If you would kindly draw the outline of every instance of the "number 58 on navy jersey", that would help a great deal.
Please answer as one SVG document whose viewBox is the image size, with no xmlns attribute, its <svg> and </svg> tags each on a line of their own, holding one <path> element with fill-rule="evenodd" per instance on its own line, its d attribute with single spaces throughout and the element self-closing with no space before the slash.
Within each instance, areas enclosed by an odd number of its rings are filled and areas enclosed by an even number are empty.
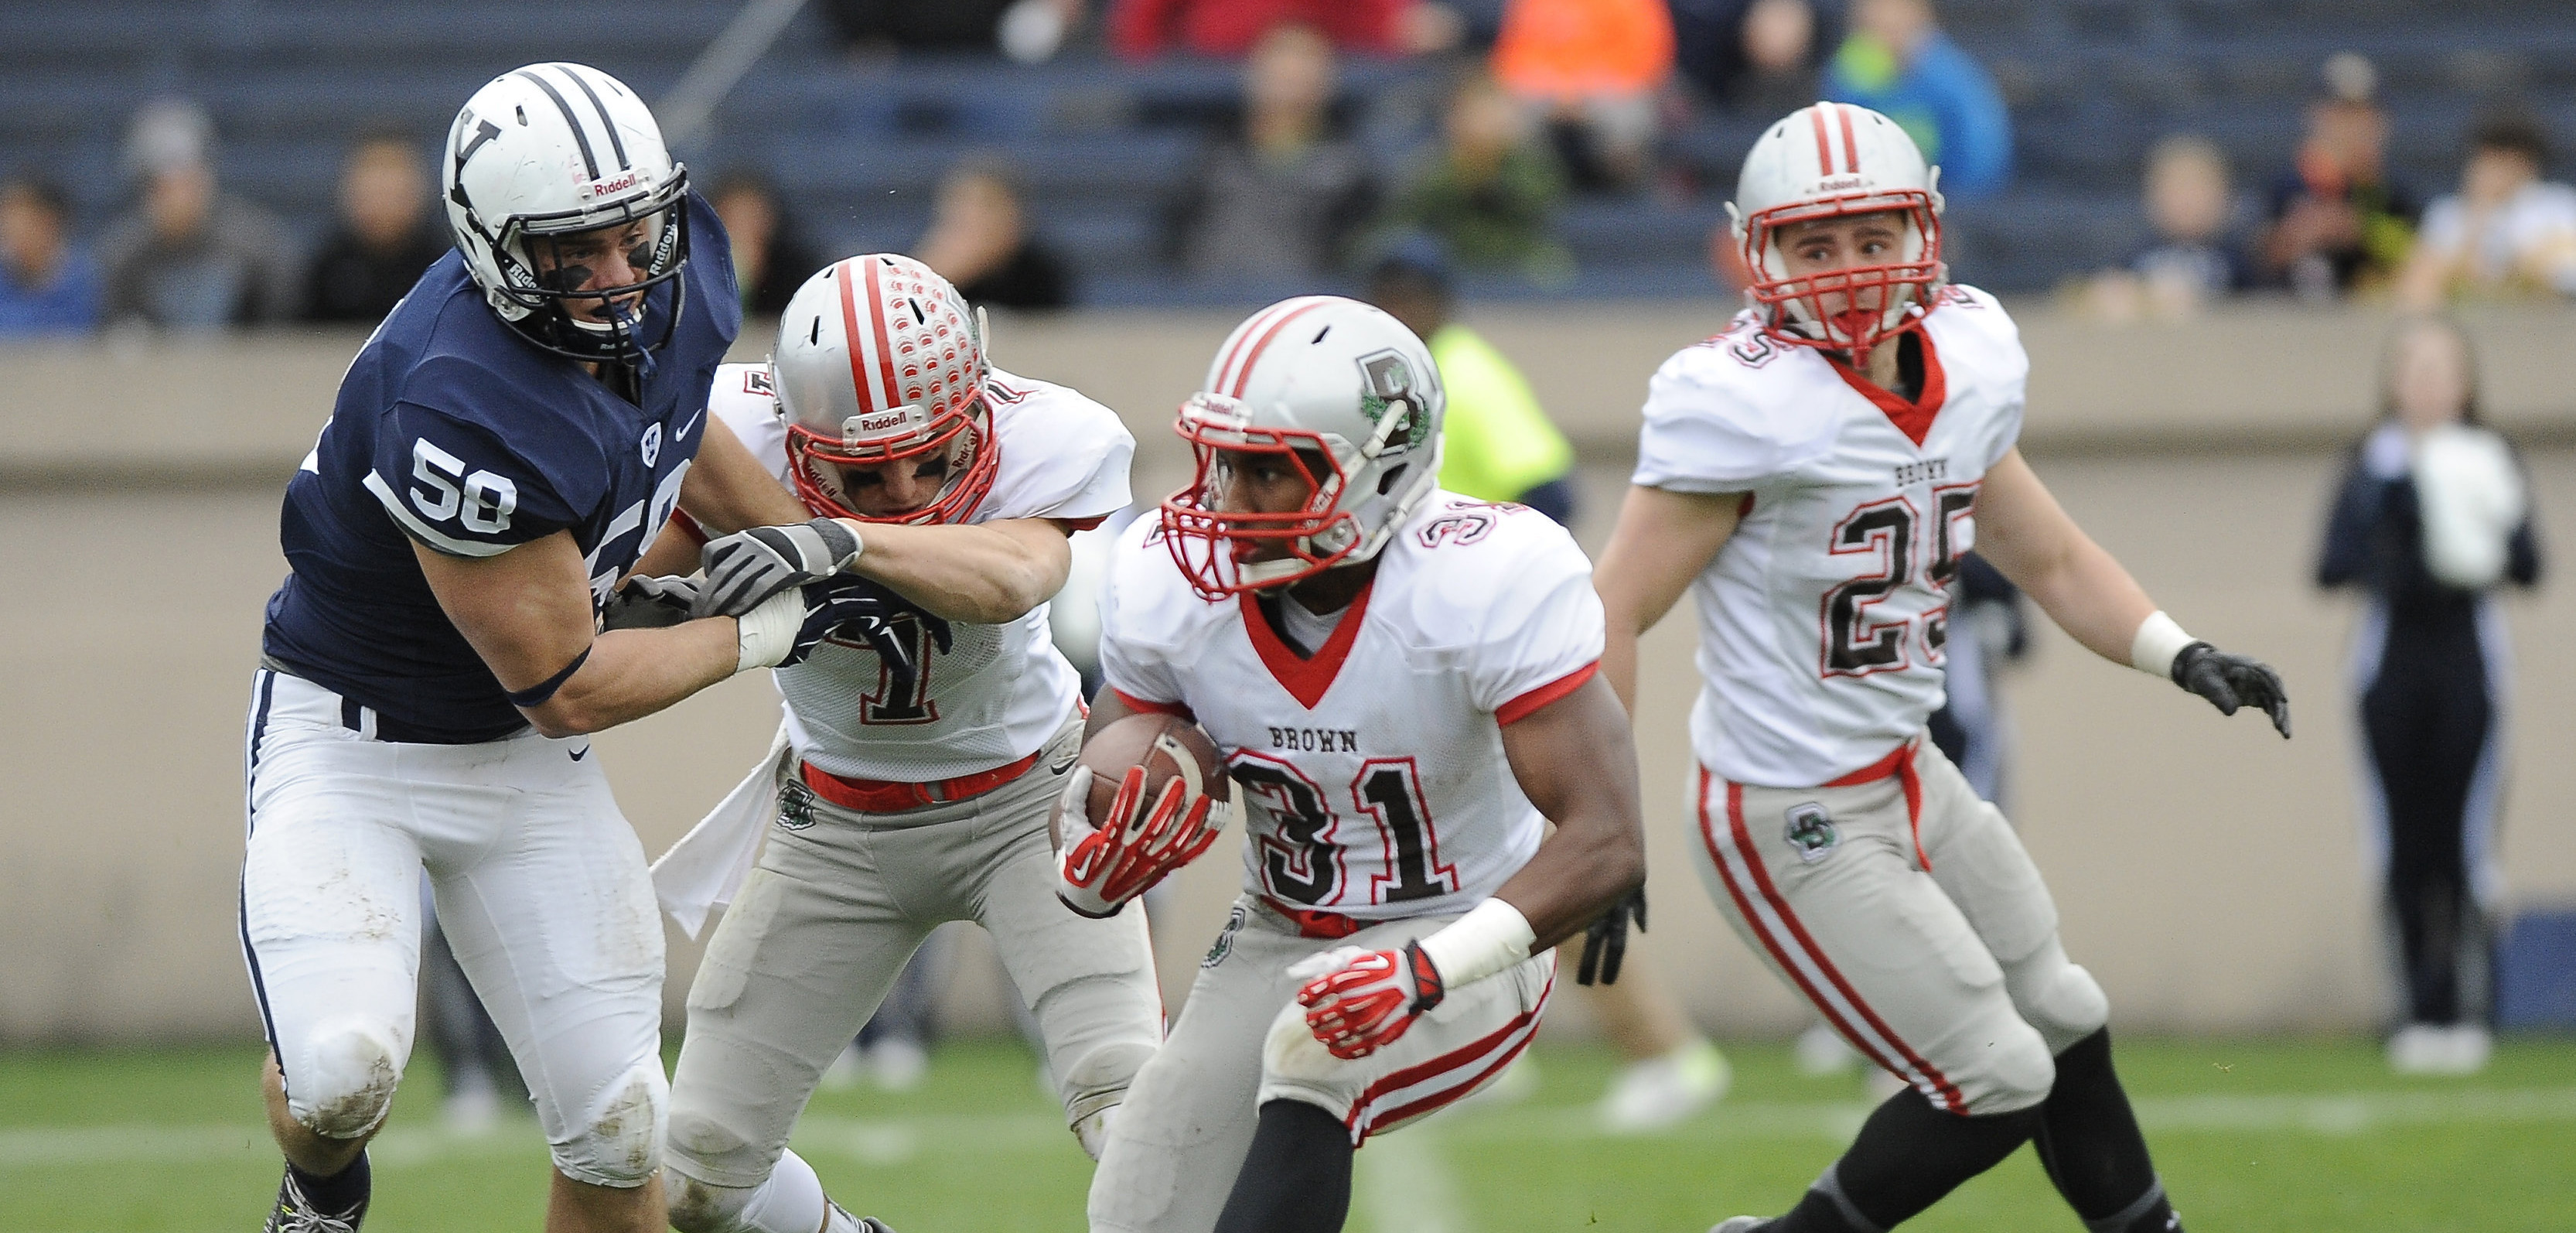
<svg viewBox="0 0 2576 1233">
<path fill-rule="evenodd" d="M 688 205 L 694 253 L 681 279 L 687 294 L 681 322 L 641 383 L 640 405 L 618 396 L 574 361 L 535 349 L 496 317 L 453 253 L 435 263 L 361 351 L 344 377 L 329 424 L 286 493 L 280 535 L 292 572 L 270 603 L 262 650 L 281 668 L 335 690 L 423 740 L 490 740 L 524 725 L 479 657 L 447 620 L 419 569 L 411 543 L 457 557 L 484 557 L 565 530 L 582 553 L 596 604 L 634 563 L 676 506 L 680 485 L 703 440 L 711 377 L 741 325 L 725 238 L 712 209 L 694 195 Z M 658 338 L 670 297 L 659 295 L 640 332 Z"/>
</svg>

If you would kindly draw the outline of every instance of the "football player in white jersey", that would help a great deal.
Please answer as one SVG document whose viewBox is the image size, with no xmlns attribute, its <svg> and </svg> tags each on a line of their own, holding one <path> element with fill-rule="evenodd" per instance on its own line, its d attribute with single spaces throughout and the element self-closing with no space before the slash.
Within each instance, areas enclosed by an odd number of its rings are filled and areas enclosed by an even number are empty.
<svg viewBox="0 0 2576 1233">
<path fill-rule="evenodd" d="M 1526 1045 L 1553 984 L 1553 946 L 1605 917 L 1643 882 L 1643 856 L 1630 730 L 1597 666 L 1603 628 L 1586 558 L 1559 526 L 1526 508 L 1465 499 L 1435 486 L 1443 392 L 1426 347 L 1391 316 L 1355 301 L 1319 296 L 1281 301 L 1235 329 L 1175 426 L 1196 451 L 1196 480 L 1120 539 L 1101 604 L 1102 691 L 1092 729 L 1144 710 L 1191 716 L 1216 742 L 1247 818 L 1245 885 L 1165 1046 L 1137 1077 L 1096 1172 L 1088 1209 L 1094 1233 L 1339 1230 L 1347 1213 L 1352 1151 L 1368 1137 L 1439 1109 L 1492 1080 Z M 1106 894 L 1099 870 L 1177 863 L 1195 854 L 1190 808 L 1093 830 L 1076 803 L 1090 772 L 1078 767 L 1066 799 L 1062 897 L 1083 910 L 1108 912 L 1153 879 L 1120 876 Z"/>
<path fill-rule="evenodd" d="M 670 1221 L 685 1233 L 838 1233 L 877 1227 L 829 1203 L 813 1169 L 785 1147 L 793 1125 L 820 1078 L 932 929 L 954 919 L 981 923 L 1039 1024 L 1071 1127 L 1095 1156 L 1111 1111 L 1161 1039 L 1162 1009 L 1142 914 L 1087 920 L 1058 903 L 1047 821 L 1080 740 L 1079 676 L 1049 641 L 1045 604 L 1067 578 L 1069 535 L 1126 506 L 1133 441 L 1112 411 L 1071 389 L 988 368 L 979 323 L 948 281 L 908 257 L 877 253 L 837 262 L 810 278 L 788 304 L 772 362 L 719 368 L 710 410 L 815 514 L 844 520 L 862 542 L 850 571 L 881 583 L 920 610 L 898 620 L 902 656 L 860 640 L 827 641 L 777 682 L 785 701 L 784 746 L 655 869 L 664 900 L 693 932 L 711 900 L 730 899 L 688 998 L 688 1027 L 673 1080 L 668 1154 Z M 766 829 L 767 846 L 737 887 L 723 886 Z"/>
<path fill-rule="evenodd" d="M 1609 623 L 1604 672 L 1633 706 L 1638 637 L 1688 591 L 1697 599 L 1704 685 L 1692 715 L 1698 864 L 1714 898 L 1740 934 L 1861 1053 L 1906 1080 L 1786 1217 L 1729 1219 L 1722 1233 L 1854 1233 L 1892 1228 L 2031 1140 L 2062 1195 L 2095 1233 L 2180 1230 L 2111 1064 L 2103 991 L 2063 953 L 2050 894 L 2002 815 L 1977 797 L 1921 730 L 1942 697 L 1948 583 L 1973 545 L 2082 645 L 2197 692 L 2226 713 L 2257 707 L 2288 736 L 2287 697 L 2272 669 L 2190 638 L 2064 513 L 2016 450 L 2028 364 L 2012 321 L 1989 294 L 1944 282 L 1936 173 L 1895 123 L 1861 107 L 1819 102 L 1771 127 L 1749 153 L 1731 210 L 1753 279 L 1748 308 L 1724 334 L 1674 355 L 1652 379 L 1633 485 L 1597 575 Z"/>
</svg>

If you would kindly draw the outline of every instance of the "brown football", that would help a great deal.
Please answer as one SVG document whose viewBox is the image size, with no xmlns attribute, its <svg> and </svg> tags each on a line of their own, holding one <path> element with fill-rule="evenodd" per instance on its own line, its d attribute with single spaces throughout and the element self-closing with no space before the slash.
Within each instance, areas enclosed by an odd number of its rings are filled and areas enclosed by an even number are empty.
<svg viewBox="0 0 2576 1233">
<path fill-rule="evenodd" d="M 1230 800 L 1230 781 L 1222 774 L 1220 757 L 1214 741 L 1189 719 L 1148 711 L 1122 717 L 1088 738 L 1078 760 L 1094 772 L 1086 813 L 1096 827 L 1106 820 L 1127 770 L 1140 766 L 1146 770 L 1144 800 L 1154 800 L 1165 783 L 1177 775 L 1201 785 L 1200 790 L 1220 801 Z"/>
</svg>

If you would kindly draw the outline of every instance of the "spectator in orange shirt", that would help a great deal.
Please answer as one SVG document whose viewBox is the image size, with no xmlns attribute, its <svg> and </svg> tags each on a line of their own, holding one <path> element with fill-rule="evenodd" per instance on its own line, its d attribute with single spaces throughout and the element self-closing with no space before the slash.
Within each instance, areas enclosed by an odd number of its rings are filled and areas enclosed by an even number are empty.
<svg viewBox="0 0 2576 1233">
<path fill-rule="evenodd" d="M 1109 15 L 1109 41 L 1120 56 L 1146 60 L 1176 47 L 1197 55 L 1243 58 L 1270 29 L 1284 24 L 1309 25 L 1340 51 L 1398 55 L 1443 51 L 1459 44 L 1466 25 L 1455 9 L 1427 0 L 1117 0 Z"/>
<path fill-rule="evenodd" d="M 1673 69 L 1675 48 L 1671 16 L 1662 0 L 1510 0 L 1491 60 L 1494 74 L 1506 89 L 1544 117 L 1579 190 L 1625 190 L 1644 179 L 1657 126 L 1657 93 Z"/>
</svg>

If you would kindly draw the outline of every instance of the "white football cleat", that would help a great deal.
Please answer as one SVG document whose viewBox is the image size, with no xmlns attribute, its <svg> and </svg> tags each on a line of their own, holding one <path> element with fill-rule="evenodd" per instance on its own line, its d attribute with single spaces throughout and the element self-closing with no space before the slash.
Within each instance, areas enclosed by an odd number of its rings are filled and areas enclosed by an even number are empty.
<svg viewBox="0 0 2576 1233">
<path fill-rule="evenodd" d="M 1723 1098 L 1731 1084 L 1731 1066 L 1716 1045 L 1704 1038 L 1696 1038 L 1663 1055 L 1627 1066 L 1618 1074 L 1596 1108 L 1601 1128 L 1613 1134 L 1649 1133 L 1676 1125 Z"/>
<path fill-rule="evenodd" d="M 1827 1024 L 1819 1022 L 1811 1025 L 1797 1037 L 1794 1049 L 1796 1064 L 1801 1074 L 1812 1077 L 1824 1077 L 1849 1073 L 1860 1061 L 1860 1055 Z"/>
<path fill-rule="evenodd" d="M 1713 1227 L 1708 1233 L 1753 1233 L 1767 1223 L 1766 1218 L 1750 1216 L 1737 1216 L 1729 1219 Z"/>
<path fill-rule="evenodd" d="M 2387 1043 L 2387 1063 L 2396 1074 L 2418 1076 L 2465 1076 L 2483 1071 L 2491 1056 L 2492 1039 L 2486 1028 L 2473 1024 L 2442 1025 L 2412 1022 L 2393 1035 Z"/>
<path fill-rule="evenodd" d="M 906 1092 L 916 1089 L 924 1081 L 929 1065 L 929 1055 L 923 1043 L 906 1036 L 889 1036 L 868 1047 L 864 1054 L 869 1076 L 878 1088 L 890 1092 Z"/>
<path fill-rule="evenodd" d="M 865 1069 L 865 1055 L 854 1041 L 846 1046 L 819 1078 L 822 1090 L 840 1092 L 855 1089 L 861 1082 Z"/>
</svg>

